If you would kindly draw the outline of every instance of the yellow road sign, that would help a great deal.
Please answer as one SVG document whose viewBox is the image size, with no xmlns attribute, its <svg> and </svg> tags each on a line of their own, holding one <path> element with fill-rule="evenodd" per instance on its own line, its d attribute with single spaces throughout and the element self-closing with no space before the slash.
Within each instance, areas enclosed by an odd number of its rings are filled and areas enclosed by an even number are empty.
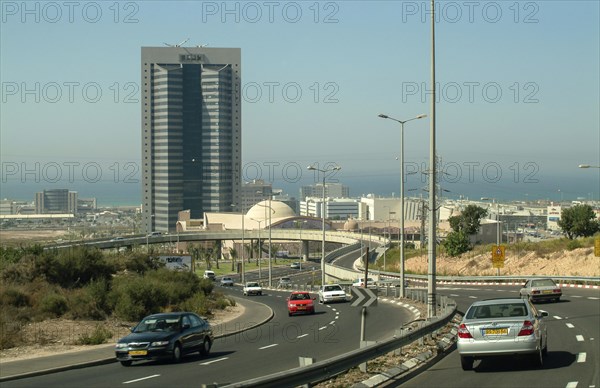
<svg viewBox="0 0 600 388">
<path fill-rule="evenodd" d="M 597 237 L 594 241 L 594 254 L 596 257 L 600 257 L 600 237 Z"/>
<path fill-rule="evenodd" d="M 504 267 L 505 255 L 505 246 L 499 245 L 492 247 L 492 262 L 493 268 L 502 268 Z"/>
</svg>

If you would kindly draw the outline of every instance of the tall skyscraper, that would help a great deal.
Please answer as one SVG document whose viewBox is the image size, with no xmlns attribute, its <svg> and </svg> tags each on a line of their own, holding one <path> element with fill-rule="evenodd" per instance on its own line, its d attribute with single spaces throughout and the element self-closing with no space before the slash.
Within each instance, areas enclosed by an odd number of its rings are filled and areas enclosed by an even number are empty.
<svg viewBox="0 0 600 388">
<path fill-rule="evenodd" d="M 192 218 L 202 218 L 205 211 L 216 212 L 232 211 L 232 204 L 240 204 L 241 168 L 241 50 L 236 48 L 174 47 L 142 47 L 141 53 L 142 89 L 142 178 L 143 216 L 146 231 L 174 231 L 178 212 L 189 208 Z"/>
</svg>

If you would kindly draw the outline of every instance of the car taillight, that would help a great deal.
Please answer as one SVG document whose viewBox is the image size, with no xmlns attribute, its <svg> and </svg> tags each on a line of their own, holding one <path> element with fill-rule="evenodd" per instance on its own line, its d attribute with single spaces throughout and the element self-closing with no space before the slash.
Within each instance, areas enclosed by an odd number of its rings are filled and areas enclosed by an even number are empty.
<svg viewBox="0 0 600 388">
<path fill-rule="evenodd" d="M 557 288 L 559 289 L 554 289 L 553 292 L 556 293 L 560 293 L 561 291 L 561 289 Z"/>
<path fill-rule="evenodd" d="M 472 336 L 468 330 L 465 324 L 461 324 L 458 329 L 458 334 L 459 338 L 473 338 Z"/>
<path fill-rule="evenodd" d="M 532 322 L 528 320 L 525 320 L 521 329 L 518 334 L 518 336 L 528 336 L 533 334 L 534 332 L 534 326 Z"/>
<path fill-rule="evenodd" d="M 533 289 L 532 294 L 538 294 L 541 292 L 538 290 L 534 290 Z"/>
</svg>

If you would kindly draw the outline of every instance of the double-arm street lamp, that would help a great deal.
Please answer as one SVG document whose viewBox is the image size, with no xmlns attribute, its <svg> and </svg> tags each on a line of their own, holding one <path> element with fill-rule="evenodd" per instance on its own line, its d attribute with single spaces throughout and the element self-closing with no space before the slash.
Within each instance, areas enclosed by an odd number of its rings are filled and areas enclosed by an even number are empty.
<svg viewBox="0 0 600 388">
<path fill-rule="evenodd" d="M 306 168 L 309 170 L 321 172 L 323 174 L 322 183 L 322 247 L 321 270 L 321 285 L 325 285 L 325 209 L 326 211 L 325 202 L 325 186 L 326 176 L 328 172 L 337 171 L 341 169 L 340 165 L 325 169 L 319 169 L 311 165 Z"/>
<path fill-rule="evenodd" d="M 378 117 L 394 121 L 400 124 L 400 135 L 401 139 L 400 144 L 401 149 L 400 154 L 400 167 L 401 171 L 400 190 L 401 197 L 400 212 L 400 254 L 400 297 L 404 297 L 405 295 L 404 253 L 404 220 L 405 216 L 404 209 L 404 124 L 410 121 L 420 119 L 427 117 L 427 114 L 421 114 L 413 118 L 405 120 L 399 120 L 383 114 L 379 114 Z"/>
</svg>

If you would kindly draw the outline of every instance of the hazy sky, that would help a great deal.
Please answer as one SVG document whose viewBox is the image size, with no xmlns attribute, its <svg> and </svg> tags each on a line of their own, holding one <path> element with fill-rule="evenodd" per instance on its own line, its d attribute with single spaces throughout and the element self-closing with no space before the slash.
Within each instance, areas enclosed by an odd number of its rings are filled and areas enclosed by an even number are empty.
<svg viewBox="0 0 600 388">
<path fill-rule="evenodd" d="M 75 1 L 71 2 L 1 1 L 0 73 L 2 84 L 1 129 L 2 183 L 32 181 L 67 180 L 71 172 L 76 180 L 93 180 L 99 165 L 103 180 L 123 181 L 137 172 L 141 152 L 140 129 L 140 47 L 179 43 L 188 38 L 186 46 L 235 47 L 242 48 L 243 120 L 243 155 L 245 179 L 260 178 L 273 181 L 275 186 L 314 182 L 314 177 L 305 170 L 309 163 L 336 163 L 343 167 L 335 179 L 353 185 L 382 181 L 396 188 L 399 180 L 398 157 L 400 150 L 399 124 L 376 117 L 381 112 L 405 121 L 419 114 L 430 114 L 430 1 L 260 1 L 254 2 L 190 1 Z M 520 193 L 543 191 L 599 197 L 600 170 L 578 170 L 578 163 L 600 165 L 599 1 L 563 1 L 444 1 L 437 3 L 436 60 L 439 103 L 437 107 L 437 148 L 451 180 L 446 186 L 459 193 L 467 185 L 488 185 L 489 196 L 503 195 L 500 183 L 510 183 Z M 428 118 L 405 124 L 405 160 L 409 169 L 427 169 L 430 122 Z"/>
</svg>

